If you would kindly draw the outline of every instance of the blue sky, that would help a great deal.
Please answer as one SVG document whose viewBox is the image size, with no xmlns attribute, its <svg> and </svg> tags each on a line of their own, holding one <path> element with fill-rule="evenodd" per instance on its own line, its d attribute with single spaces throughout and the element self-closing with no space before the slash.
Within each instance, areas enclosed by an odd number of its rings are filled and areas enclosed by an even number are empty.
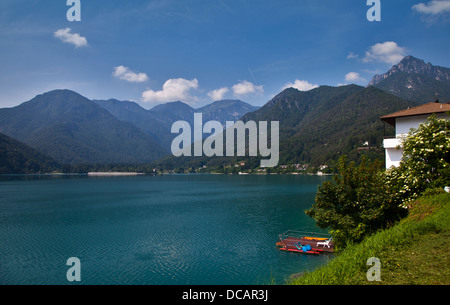
<svg viewBox="0 0 450 305">
<path fill-rule="evenodd" d="M 368 22 L 366 15 L 370 8 L 364 0 L 173 0 L 132 1 L 114 0 L 81 0 L 81 21 L 68 22 L 66 0 L 1 0 L 0 8 L 0 107 L 12 107 L 30 99 L 39 94 L 56 89 L 71 89 L 91 99 L 104 99 L 113 98 L 136 101 L 147 109 L 164 102 L 180 100 L 197 108 L 218 99 L 240 99 L 255 105 L 263 105 L 284 88 L 291 85 L 305 91 L 321 84 L 335 86 L 352 83 L 366 86 L 374 74 L 384 72 L 406 55 L 412 55 L 437 65 L 450 67 L 450 0 L 381 0 L 381 21 Z"/>
</svg>

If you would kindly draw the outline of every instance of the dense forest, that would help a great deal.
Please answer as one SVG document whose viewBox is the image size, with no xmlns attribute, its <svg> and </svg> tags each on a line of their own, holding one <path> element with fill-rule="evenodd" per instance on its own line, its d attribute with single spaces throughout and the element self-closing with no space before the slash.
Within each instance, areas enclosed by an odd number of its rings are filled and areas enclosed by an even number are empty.
<svg viewBox="0 0 450 305">
<path fill-rule="evenodd" d="M 51 158 L 36 150 L 5 135 L 0 133 L 0 174 L 12 174 L 35 173 L 46 173 L 56 171 L 60 169 L 61 165 Z"/>
</svg>

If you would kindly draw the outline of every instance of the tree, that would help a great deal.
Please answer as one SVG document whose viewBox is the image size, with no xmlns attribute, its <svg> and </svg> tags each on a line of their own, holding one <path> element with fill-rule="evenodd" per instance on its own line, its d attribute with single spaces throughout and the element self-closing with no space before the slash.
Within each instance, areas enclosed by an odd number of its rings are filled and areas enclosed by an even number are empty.
<svg viewBox="0 0 450 305">
<path fill-rule="evenodd" d="M 445 119 L 439 119 L 433 114 L 426 122 L 420 125 L 418 129 L 412 129 L 402 143 L 403 151 L 403 155 L 399 167 L 390 169 L 386 173 L 389 191 L 392 195 L 392 200 L 400 201 L 405 205 L 411 200 L 416 198 L 424 191 L 428 188 L 432 188 L 450 186 L 450 121 Z"/>
<path fill-rule="evenodd" d="M 339 174 L 333 177 L 331 181 L 324 182 L 319 188 L 315 200 L 315 204 L 305 213 L 317 221 L 317 225 L 321 228 L 329 228 L 337 246 L 344 246 L 346 242 L 359 242 L 367 235 L 387 226 L 403 216 L 404 210 L 397 204 L 390 202 L 389 197 L 385 183 L 385 177 L 382 171 L 380 171 L 381 163 L 378 159 L 372 162 L 363 157 L 359 166 L 352 162 L 348 163 L 346 156 L 339 158 L 337 166 Z"/>
</svg>

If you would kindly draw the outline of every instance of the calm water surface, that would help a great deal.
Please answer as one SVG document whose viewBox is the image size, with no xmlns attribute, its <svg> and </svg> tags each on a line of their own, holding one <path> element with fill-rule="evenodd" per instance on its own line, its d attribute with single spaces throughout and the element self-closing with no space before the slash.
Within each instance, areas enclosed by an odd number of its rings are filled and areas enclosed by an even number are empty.
<svg viewBox="0 0 450 305">
<path fill-rule="evenodd" d="M 275 246 L 278 234 L 290 229 L 317 231 L 311 218 L 305 216 L 304 211 L 313 204 L 318 185 L 328 178 L 316 176 L 292 176 L 167 175 L 162 176 L 112 177 L 0 177 L 0 284 L 70 284 L 66 277 L 68 257 L 78 257 L 81 262 L 81 284 L 148 284 L 187 285 L 208 284 L 229 285 L 283 283 L 291 274 L 310 270 L 330 260 L 330 256 L 309 256 L 279 251 Z"/>
</svg>

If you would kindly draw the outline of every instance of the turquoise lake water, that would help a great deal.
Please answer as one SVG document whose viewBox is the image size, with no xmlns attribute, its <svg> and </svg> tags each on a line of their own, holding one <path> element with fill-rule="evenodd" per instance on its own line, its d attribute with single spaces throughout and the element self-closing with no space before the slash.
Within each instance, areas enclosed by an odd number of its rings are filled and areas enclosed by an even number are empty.
<svg viewBox="0 0 450 305">
<path fill-rule="evenodd" d="M 67 280 L 66 274 L 70 267 L 65 264 L 70 257 L 78 257 L 81 263 L 81 284 L 210 285 L 284 284 L 289 275 L 313 269 L 333 258 L 329 255 L 311 256 L 277 250 L 275 245 L 278 235 L 290 229 L 318 232 L 313 220 L 303 213 L 313 204 L 317 188 L 328 177 L 291 175 L 242 176 L 220 175 L 166 175 L 128 177 L 43 176 L 0 177 L 0 284 L 74 284 Z"/>
</svg>

